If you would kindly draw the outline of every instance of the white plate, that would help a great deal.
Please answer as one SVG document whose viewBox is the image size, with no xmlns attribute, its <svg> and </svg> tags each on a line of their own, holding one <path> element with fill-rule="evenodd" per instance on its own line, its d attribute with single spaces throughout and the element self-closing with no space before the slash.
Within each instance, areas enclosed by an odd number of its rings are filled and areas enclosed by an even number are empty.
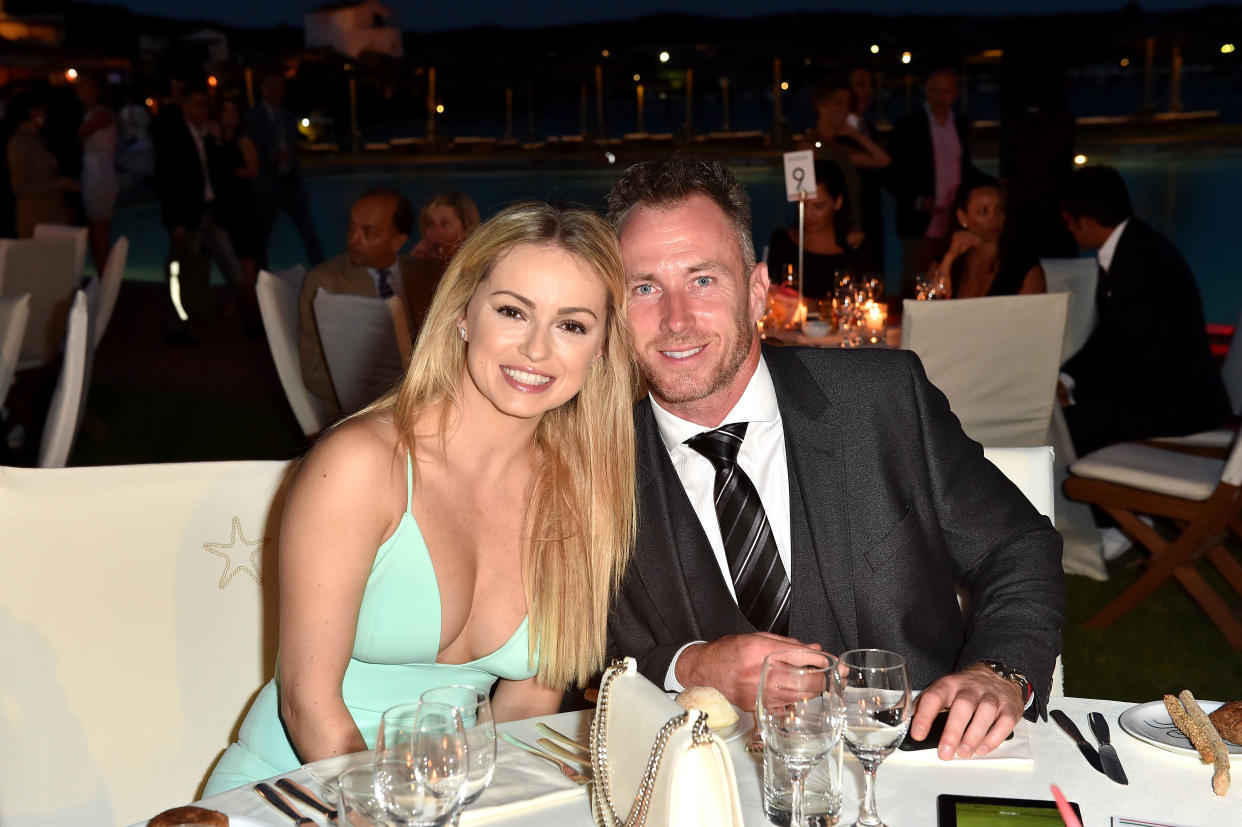
<svg viewBox="0 0 1242 827">
<path fill-rule="evenodd" d="M 1198 755 L 1187 737 L 1173 724 L 1167 709 L 1162 701 L 1153 701 L 1132 707 L 1121 713 L 1118 721 L 1122 729 L 1134 737 L 1149 744 L 1174 752 L 1193 754 Z M 1221 706 L 1222 702 L 1200 700 L 1199 704 L 1205 713 L 1211 713 Z M 1231 755 L 1242 755 L 1242 746 L 1227 740 L 1225 742 Z"/>
<path fill-rule="evenodd" d="M 738 716 L 738 720 L 728 727 L 718 730 L 711 730 L 726 743 L 733 741 L 748 735 L 754 728 L 753 712 L 731 705 Z"/>
</svg>

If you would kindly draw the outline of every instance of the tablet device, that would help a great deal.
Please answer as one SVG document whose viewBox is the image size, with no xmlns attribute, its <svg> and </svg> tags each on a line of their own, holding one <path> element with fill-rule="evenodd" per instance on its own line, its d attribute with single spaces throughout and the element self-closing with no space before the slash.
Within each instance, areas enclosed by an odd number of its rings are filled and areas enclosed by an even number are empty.
<svg viewBox="0 0 1242 827">
<path fill-rule="evenodd" d="M 937 797 L 938 813 L 938 827 L 1061 827 L 1063 823 L 1055 802 L 1051 800 L 1034 800 L 1010 798 L 968 796 L 948 794 L 942 794 Z M 1080 808 L 1075 802 L 1069 802 L 1075 813 L 1081 819 Z"/>
</svg>

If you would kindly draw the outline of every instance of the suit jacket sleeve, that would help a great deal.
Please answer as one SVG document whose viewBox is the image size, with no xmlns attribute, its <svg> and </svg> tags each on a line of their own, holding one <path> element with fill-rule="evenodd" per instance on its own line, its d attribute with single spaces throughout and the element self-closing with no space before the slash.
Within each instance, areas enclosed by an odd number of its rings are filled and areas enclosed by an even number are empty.
<svg viewBox="0 0 1242 827">
<path fill-rule="evenodd" d="M 318 331 L 313 308 L 314 295 L 323 285 L 326 275 L 325 268 L 332 266 L 330 262 L 312 269 L 304 279 L 299 297 L 298 349 L 303 380 L 308 390 L 323 402 L 330 419 L 340 416 L 340 407 L 328 370 L 321 340 Z"/>
<path fill-rule="evenodd" d="M 955 665 L 958 670 L 984 659 L 1000 660 L 1027 676 L 1036 691 L 1038 711 L 1047 703 L 1056 656 L 1060 653 L 1065 601 L 1061 537 L 1050 524 L 995 467 L 983 457 L 982 448 L 963 433 L 943 394 L 929 382 L 919 360 L 909 358 L 911 384 L 921 416 L 921 439 L 939 526 L 953 563 L 955 578 L 971 595 L 966 635 Z"/>
<path fill-rule="evenodd" d="M 687 643 L 692 642 L 693 638 L 687 637 L 683 642 L 670 644 L 658 642 L 648 621 L 658 616 L 646 593 L 634 584 L 629 588 L 623 588 L 614 604 L 607 632 L 607 655 L 609 660 L 629 656 L 635 658 L 638 671 L 662 689 L 668 670 L 675 654 Z"/>
</svg>

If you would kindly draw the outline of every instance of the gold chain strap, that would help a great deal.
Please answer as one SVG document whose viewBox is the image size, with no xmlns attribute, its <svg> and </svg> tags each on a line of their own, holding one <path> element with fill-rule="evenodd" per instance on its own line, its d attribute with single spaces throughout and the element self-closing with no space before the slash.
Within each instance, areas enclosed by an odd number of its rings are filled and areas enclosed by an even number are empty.
<svg viewBox="0 0 1242 827">
<path fill-rule="evenodd" d="M 622 819 L 617 810 L 608 769 L 606 735 L 611 684 L 620 672 L 615 663 L 613 668 L 607 671 L 600 688 L 595 716 L 591 726 L 592 764 L 594 779 L 591 799 L 594 822 L 601 827 L 641 827 L 645 824 L 657 775 L 668 741 L 672 734 L 688 720 L 688 711 L 665 722 L 657 734 L 628 818 Z M 692 726 L 692 743 L 696 746 L 711 742 L 711 735 L 706 724 L 706 716 L 699 715 Z"/>
</svg>

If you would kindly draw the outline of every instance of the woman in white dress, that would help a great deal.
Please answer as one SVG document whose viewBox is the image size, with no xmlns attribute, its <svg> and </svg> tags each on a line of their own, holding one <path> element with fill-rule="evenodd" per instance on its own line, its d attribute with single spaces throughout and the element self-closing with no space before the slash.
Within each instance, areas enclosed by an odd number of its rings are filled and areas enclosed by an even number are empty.
<svg viewBox="0 0 1242 827">
<path fill-rule="evenodd" d="M 77 95 L 84 108 L 83 120 L 77 131 L 83 148 L 83 160 L 81 186 L 89 232 L 89 239 L 93 262 L 97 272 L 102 275 L 110 244 L 109 232 L 118 190 L 115 163 L 117 131 L 113 110 L 102 102 L 102 88 L 98 80 L 88 75 L 81 75 L 76 82 Z"/>
</svg>

